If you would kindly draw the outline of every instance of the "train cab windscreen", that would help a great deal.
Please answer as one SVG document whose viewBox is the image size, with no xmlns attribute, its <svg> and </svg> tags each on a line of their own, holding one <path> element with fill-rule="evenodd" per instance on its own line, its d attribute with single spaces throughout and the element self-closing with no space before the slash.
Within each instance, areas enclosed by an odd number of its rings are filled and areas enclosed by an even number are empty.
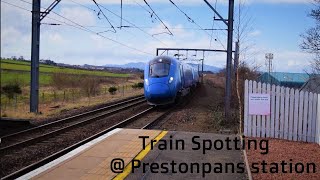
<svg viewBox="0 0 320 180">
<path fill-rule="evenodd" d="M 168 76 L 169 75 L 170 65 L 169 63 L 163 62 L 159 62 L 151 64 L 150 63 L 150 68 L 149 73 L 150 77 L 156 77 L 156 78 Z"/>
</svg>

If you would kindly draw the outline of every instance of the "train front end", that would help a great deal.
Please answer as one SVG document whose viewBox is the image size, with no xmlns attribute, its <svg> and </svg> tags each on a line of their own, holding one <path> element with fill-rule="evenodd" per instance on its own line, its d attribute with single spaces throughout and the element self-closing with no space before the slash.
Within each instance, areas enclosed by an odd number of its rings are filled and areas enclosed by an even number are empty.
<svg viewBox="0 0 320 180">
<path fill-rule="evenodd" d="M 153 59 L 153 60 L 149 61 L 145 68 L 144 77 L 144 94 L 149 104 L 154 105 L 164 105 L 173 103 L 175 101 L 176 93 L 176 85 L 175 70 L 176 66 L 172 59 L 168 57 L 164 56 L 160 56 Z"/>
</svg>

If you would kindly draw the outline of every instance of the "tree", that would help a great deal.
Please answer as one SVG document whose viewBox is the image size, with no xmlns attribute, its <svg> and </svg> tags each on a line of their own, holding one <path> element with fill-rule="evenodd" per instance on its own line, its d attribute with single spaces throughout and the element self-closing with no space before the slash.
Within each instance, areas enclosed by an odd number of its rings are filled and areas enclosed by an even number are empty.
<svg viewBox="0 0 320 180">
<path fill-rule="evenodd" d="M 313 73 L 318 74 L 320 74 L 320 0 L 314 0 L 314 5 L 315 7 L 308 15 L 316 21 L 315 27 L 308 29 L 305 33 L 301 35 L 302 39 L 302 43 L 300 44 L 300 48 L 305 52 L 306 52 L 310 53 L 314 55 L 314 59 L 311 62 L 311 67 L 313 71 Z"/>
</svg>

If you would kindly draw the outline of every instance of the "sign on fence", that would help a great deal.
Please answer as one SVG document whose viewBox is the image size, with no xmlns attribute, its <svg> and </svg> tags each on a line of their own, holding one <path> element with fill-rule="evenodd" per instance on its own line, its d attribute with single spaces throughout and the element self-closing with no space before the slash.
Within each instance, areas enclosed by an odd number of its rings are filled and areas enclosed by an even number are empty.
<svg viewBox="0 0 320 180">
<path fill-rule="evenodd" d="M 267 137 L 284 139 L 297 141 L 314 142 L 320 144 L 320 95 L 309 92 L 300 91 L 297 89 L 292 89 L 263 83 L 245 80 L 244 103 L 244 135 L 254 137 Z"/>
<path fill-rule="evenodd" d="M 270 113 L 270 94 L 266 94 L 250 93 L 249 96 L 249 114 L 252 115 L 269 115 Z"/>
</svg>

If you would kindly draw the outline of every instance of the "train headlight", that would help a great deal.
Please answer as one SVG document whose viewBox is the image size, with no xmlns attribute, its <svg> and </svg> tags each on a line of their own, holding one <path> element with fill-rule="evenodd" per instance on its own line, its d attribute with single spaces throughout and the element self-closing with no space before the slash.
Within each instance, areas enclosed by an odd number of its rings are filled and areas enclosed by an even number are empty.
<svg viewBox="0 0 320 180">
<path fill-rule="evenodd" d="M 148 80 L 149 79 L 145 79 L 145 83 L 147 87 L 149 85 Z"/>
<path fill-rule="evenodd" d="M 171 77 L 170 76 L 169 83 L 173 83 L 172 82 L 174 79 L 175 78 Z"/>
</svg>

